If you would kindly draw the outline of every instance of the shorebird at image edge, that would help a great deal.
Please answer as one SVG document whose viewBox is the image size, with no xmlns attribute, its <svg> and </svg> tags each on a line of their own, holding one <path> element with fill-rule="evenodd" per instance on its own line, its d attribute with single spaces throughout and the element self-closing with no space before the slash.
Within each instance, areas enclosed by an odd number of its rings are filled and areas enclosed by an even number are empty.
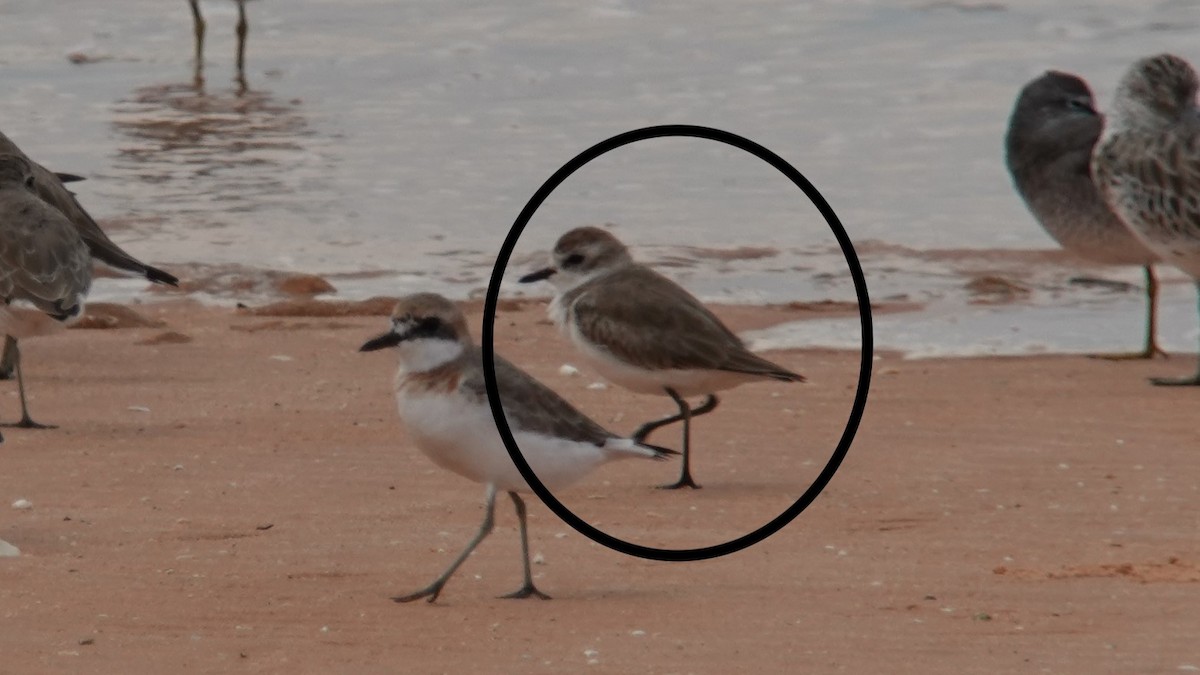
<svg viewBox="0 0 1200 675">
<path fill-rule="evenodd" d="M 1200 81 L 1190 63 L 1171 53 L 1140 59 L 1129 68 L 1119 82 L 1103 138 L 1094 151 L 1092 164 L 1096 182 L 1109 205 L 1149 249 L 1193 278 L 1197 293 L 1197 310 L 1200 317 L 1200 110 L 1195 103 Z M 1155 385 L 1200 385 L 1200 364 L 1195 374 L 1185 378 L 1151 378 Z"/>
<path fill-rule="evenodd" d="M 4 134 L 0 132 L 0 154 L 9 154 L 22 158 L 32 167 L 32 188 L 37 197 L 67 218 L 86 244 L 92 259 L 119 271 L 142 277 L 153 283 L 177 287 L 179 281 L 174 275 L 142 262 L 128 253 L 110 239 L 77 200 L 73 193 L 63 183 L 83 180 L 79 176 L 52 172 L 31 159 Z M 7 425 L 25 428 L 54 428 L 33 421 L 28 412 L 21 369 L 19 345 L 16 336 L 6 334 L 3 355 L 0 359 L 0 379 L 7 379 L 16 372 L 22 411 L 20 421 Z"/>
<path fill-rule="evenodd" d="M 47 327 L 36 319 L 40 312 L 59 322 L 64 322 L 80 315 L 91 281 L 92 260 L 86 244 L 76 228 L 62 213 L 39 198 L 34 188 L 35 180 L 32 164 L 20 155 L 0 154 L 0 298 L 4 302 L 0 312 L 0 331 L 15 338 L 47 332 Z M 13 305 L 15 301 L 34 306 L 33 312 Z M 17 374 L 20 382 L 20 369 L 18 360 Z M 22 387 L 22 406 L 24 410 L 24 396 Z"/>
<path fill-rule="evenodd" d="M 653 431 L 676 422 L 683 422 L 681 475 L 675 483 L 659 486 L 664 489 L 699 488 L 690 471 L 690 430 L 692 418 L 711 412 L 720 402 L 715 392 L 760 380 L 803 382 L 806 378 L 749 351 L 742 341 L 696 298 L 674 282 L 643 265 L 635 263 L 624 244 L 605 229 L 587 226 L 573 229 L 559 237 L 552 252 L 552 265 L 519 278 L 520 284 L 548 280 L 557 291 L 548 309 L 551 318 L 585 358 L 603 377 L 633 392 L 670 396 L 680 413 L 645 423 L 631 437 L 642 441 Z M 704 403 L 692 409 L 685 397 L 705 395 Z"/>
</svg>

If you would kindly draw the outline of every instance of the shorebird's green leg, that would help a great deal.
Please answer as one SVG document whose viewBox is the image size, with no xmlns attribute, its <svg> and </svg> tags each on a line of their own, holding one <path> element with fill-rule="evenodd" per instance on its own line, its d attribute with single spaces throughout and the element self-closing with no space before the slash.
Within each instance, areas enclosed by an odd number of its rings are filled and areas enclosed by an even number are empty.
<svg viewBox="0 0 1200 675">
<path fill-rule="evenodd" d="M 1129 353 L 1092 355 L 1096 358 L 1100 358 L 1108 360 L 1137 360 L 1152 359 L 1158 356 L 1165 358 L 1170 357 L 1164 350 L 1159 347 L 1157 340 L 1157 317 L 1159 285 L 1156 275 L 1151 264 L 1143 267 L 1146 280 L 1147 310 L 1146 335 L 1144 348 L 1140 351 Z"/>
<path fill-rule="evenodd" d="M 1155 385 L 1162 386 L 1200 386 L 1200 363 L 1196 372 L 1192 377 L 1178 379 L 1168 378 L 1151 378 L 1151 382 Z M 1198 315 L 1200 315 L 1200 278 L 1196 282 Z"/>
</svg>

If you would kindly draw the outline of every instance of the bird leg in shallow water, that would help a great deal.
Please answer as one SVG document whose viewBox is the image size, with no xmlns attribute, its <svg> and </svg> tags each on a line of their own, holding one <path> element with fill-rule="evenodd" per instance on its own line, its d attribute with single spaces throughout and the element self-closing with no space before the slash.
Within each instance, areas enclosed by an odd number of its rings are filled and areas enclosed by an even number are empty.
<svg viewBox="0 0 1200 675">
<path fill-rule="evenodd" d="M 8 336 L 12 341 L 12 351 L 14 355 L 14 367 L 16 374 L 18 383 L 19 397 L 21 405 L 21 419 L 17 422 L 0 424 L 0 426 L 9 427 L 33 429 L 53 429 L 58 427 L 55 425 L 48 425 L 37 423 L 29 416 L 24 388 L 19 348 L 15 339 Z"/>
<path fill-rule="evenodd" d="M 1092 355 L 1092 357 L 1108 360 L 1133 360 L 1152 359 L 1158 356 L 1168 359 L 1168 354 L 1157 344 L 1157 317 L 1159 286 L 1156 275 L 1151 265 L 1147 265 L 1143 268 L 1146 280 L 1147 310 L 1146 338 L 1143 350 L 1130 353 Z"/>
<path fill-rule="evenodd" d="M 684 487 L 695 489 L 702 487 L 693 480 L 690 471 L 690 424 L 693 412 L 686 400 L 681 397 L 672 389 L 668 387 L 664 389 L 678 405 L 683 424 L 682 463 L 681 475 L 676 483 L 659 486 L 659 489 L 678 489 Z M 716 407 L 716 397 L 710 394 L 712 407 Z"/>
<path fill-rule="evenodd" d="M 243 94 L 249 89 L 245 75 L 245 45 L 248 32 L 248 23 L 245 10 L 245 0 L 237 0 L 239 19 L 236 27 L 236 31 L 238 39 L 237 43 L 236 62 L 236 77 L 235 79 L 239 86 L 238 93 L 239 96 Z"/>
<path fill-rule="evenodd" d="M 523 586 L 514 592 L 500 597 L 519 599 L 533 597 L 546 600 L 551 597 L 539 591 L 533 584 L 527 534 L 526 509 L 524 502 L 516 492 L 508 492 L 514 504 L 519 522 L 523 563 L 524 577 Z"/>
<path fill-rule="evenodd" d="M 203 74 L 203 46 L 206 30 L 206 23 L 202 15 L 198 4 L 199 0 L 189 0 L 194 22 L 195 49 L 194 64 L 194 79 L 195 85 L 198 89 L 203 85 L 204 81 Z"/>
</svg>

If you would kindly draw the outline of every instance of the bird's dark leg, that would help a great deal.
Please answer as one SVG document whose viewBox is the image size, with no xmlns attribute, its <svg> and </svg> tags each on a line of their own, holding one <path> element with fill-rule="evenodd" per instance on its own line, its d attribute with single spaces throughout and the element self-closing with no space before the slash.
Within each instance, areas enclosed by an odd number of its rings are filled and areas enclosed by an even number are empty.
<svg viewBox="0 0 1200 675">
<path fill-rule="evenodd" d="M 645 423 L 634 432 L 631 437 L 636 443 L 643 443 L 649 434 L 662 427 L 683 420 L 684 414 L 676 414 L 661 419 Z M 690 409 L 689 415 L 693 418 L 710 412 L 717 407 L 719 400 L 714 394 L 708 394 L 704 402 L 695 408 Z"/>
<path fill-rule="evenodd" d="M 462 552 L 440 576 L 431 584 L 427 587 L 414 593 L 392 597 L 393 601 L 400 603 L 410 602 L 425 597 L 430 604 L 435 601 L 448 580 L 479 544 L 492 530 L 494 526 L 494 513 L 496 490 L 494 485 L 488 484 L 486 495 L 485 517 L 480 529 Z"/>
<path fill-rule="evenodd" d="M 1143 350 L 1131 353 L 1103 355 L 1094 355 L 1094 357 L 1109 360 L 1128 360 L 1151 359 L 1160 356 L 1167 358 L 1168 354 L 1157 345 L 1157 317 L 1159 285 L 1156 275 L 1151 264 L 1143 267 L 1146 281 L 1147 309 L 1146 339 Z"/>
<path fill-rule="evenodd" d="M 206 23 L 202 15 L 198 4 L 199 0 L 188 0 L 193 14 L 195 43 L 194 80 L 196 88 L 200 88 L 204 84 L 203 71 L 203 46 L 206 30 Z"/>
<path fill-rule="evenodd" d="M 690 426 L 692 411 L 686 400 L 681 397 L 670 387 L 664 389 L 672 399 L 676 402 L 679 407 L 683 423 L 682 464 L 681 476 L 678 481 L 672 484 L 660 486 L 660 489 L 678 489 L 686 486 L 695 489 L 702 487 L 693 481 L 690 471 Z"/>
<path fill-rule="evenodd" d="M 514 504 L 519 521 L 521 544 L 523 559 L 524 579 L 523 586 L 515 592 L 500 597 L 511 598 L 516 599 L 534 597 L 545 600 L 551 597 L 541 592 L 533 585 L 527 533 L 526 514 L 526 508 L 524 502 L 516 492 L 508 492 Z"/>
<path fill-rule="evenodd" d="M 235 29 L 238 37 L 236 59 L 236 80 L 239 85 L 239 95 L 247 92 L 248 86 L 245 74 L 245 45 L 248 32 L 248 23 L 245 10 L 245 0 L 237 0 L 239 19 Z"/>
<path fill-rule="evenodd" d="M 16 353 L 16 339 L 9 335 L 5 335 L 5 340 L 3 354 L 0 358 L 0 380 L 11 380 L 15 373 Z"/>
<path fill-rule="evenodd" d="M 1162 386 L 1200 386 L 1200 365 L 1198 365 L 1198 370 L 1193 376 L 1181 379 L 1163 378 L 1151 378 L 1151 382 L 1155 385 Z M 1200 278 L 1196 282 L 1196 286 L 1198 302 L 1198 314 L 1200 314 Z M 1200 357 L 1200 352 L 1197 356 Z"/>
<path fill-rule="evenodd" d="M 12 346 L 13 347 L 15 370 L 17 376 L 19 395 L 22 411 L 20 420 L 15 423 L 0 424 L 0 426 L 33 429 L 49 429 L 58 428 L 54 425 L 48 425 L 37 423 L 29 416 L 27 408 L 26 398 L 24 390 L 22 369 L 19 348 L 15 339 L 13 339 Z"/>
</svg>

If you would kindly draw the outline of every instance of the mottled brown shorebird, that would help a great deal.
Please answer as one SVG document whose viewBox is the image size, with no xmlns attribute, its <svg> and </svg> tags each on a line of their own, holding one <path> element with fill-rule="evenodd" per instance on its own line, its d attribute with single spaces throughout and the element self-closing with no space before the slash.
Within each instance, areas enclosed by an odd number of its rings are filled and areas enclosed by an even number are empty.
<svg viewBox="0 0 1200 675">
<path fill-rule="evenodd" d="M 63 213 L 41 200 L 36 191 L 33 165 L 22 156 L 0 153 L 0 302 L 0 330 L 9 336 L 22 337 L 45 332 L 45 327 L 31 317 L 28 312 L 11 304 L 19 301 L 31 304 L 39 311 L 60 322 L 76 317 L 81 313 L 86 295 L 90 287 L 92 262 L 88 247 L 79 231 Z M 23 420 L 33 425 L 27 414 L 22 385 L 21 392 Z M 21 373 L 18 355 L 17 373 L 20 384 Z"/>
<path fill-rule="evenodd" d="M 1063 248 L 1085 259 L 1104 264 L 1142 266 L 1146 280 L 1147 312 L 1144 347 L 1140 352 L 1099 356 L 1111 359 L 1149 358 L 1166 353 L 1158 346 L 1156 337 L 1158 284 L 1153 265 L 1159 258 L 1138 239 L 1107 205 L 1093 180 L 1090 164 L 1092 152 L 1103 131 L 1103 119 L 1096 111 L 1090 89 L 1082 79 L 1069 73 L 1049 71 L 1025 85 L 1018 97 L 1010 119 L 1005 141 L 1006 163 L 1018 192 L 1039 223 Z"/>
<path fill-rule="evenodd" d="M 123 272 L 143 277 L 152 282 L 175 286 L 179 282 L 175 276 L 137 260 L 110 239 L 77 201 L 73 193 L 64 186 L 62 178 L 79 179 L 69 174 L 55 174 L 30 159 L 7 137 L 0 132 L 0 154 L 14 155 L 25 160 L 31 166 L 34 193 L 44 202 L 58 211 L 71 223 L 88 248 L 91 258 Z M 22 407 L 22 417 L 14 426 L 26 428 L 47 428 L 31 420 L 28 413 L 20 367 L 19 349 L 16 337 L 10 334 L 6 337 L 3 357 L 0 361 L 0 375 L 16 372 Z M 4 227 L 6 223 L 0 222 L 0 227 Z"/>
<path fill-rule="evenodd" d="M 237 42 L 236 61 L 236 80 L 243 91 L 248 87 L 245 75 L 245 45 L 248 32 L 248 24 L 245 8 L 246 0 L 234 0 L 238 7 L 238 21 L 236 25 Z M 194 21 L 195 48 L 195 80 L 198 87 L 203 83 L 203 48 L 207 25 L 199 6 L 199 0 L 188 0 Z"/>
<path fill-rule="evenodd" d="M 589 363 L 606 379 L 634 392 L 670 396 L 681 412 L 643 425 L 631 437 L 640 442 L 656 429 L 682 420 L 683 426 L 681 476 L 676 483 L 660 486 L 664 489 L 699 488 L 690 472 L 690 419 L 712 411 L 719 401 L 714 392 L 765 379 L 802 383 L 804 377 L 750 352 L 740 339 L 695 297 L 677 284 L 645 266 L 635 263 L 626 248 L 613 234 L 596 227 L 579 227 L 561 235 L 553 250 L 553 266 L 523 276 L 519 282 L 528 283 L 548 279 L 557 289 L 548 314 Z M 684 397 L 706 395 L 703 404 L 691 409 Z"/>
<path fill-rule="evenodd" d="M 360 352 L 393 348 L 401 360 L 394 382 L 397 406 L 410 438 L 435 464 L 486 486 L 484 523 L 465 549 L 431 585 L 419 591 L 392 598 L 399 603 L 424 598 L 433 603 L 451 576 L 492 529 L 497 491 L 506 491 L 514 503 L 519 521 L 524 574 L 522 587 L 505 598 L 549 598 L 534 586 L 530 566 L 525 505 L 518 493 L 529 491 L 529 486 L 513 462 L 497 430 L 485 387 L 481 348 L 473 344 L 462 312 L 452 301 L 428 292 L 401 297 L 392 313 L 390 330 L 362 345 Z M 602 464 L 626 458 L 663 459 L 674 452 L 615 435 L 588 418 L 546 386 L 498 355 L 494 356 L 495 374 L 507 422 L 526 462 L 545 486 L 554 489 L 577 481 Z"/>
<path fill-rule="evenodd" d="M 1119 82 L 1104 137 L 1093 154 L 1092 165 L 1096 182 L 1108 203 L 1145 245 L 1164 261 L 1177 267 L 1194 278 L 1200 295 L 1200 111 L 1195 102 L 1200 83 L 1194 70 L 1185 60 L 1168 53 L 1136 61 Z M 1199 368 L 1194 376 L 1180 379 L 1152 378 L 1156 385 L 1200 385 Z"/>
</svg>

